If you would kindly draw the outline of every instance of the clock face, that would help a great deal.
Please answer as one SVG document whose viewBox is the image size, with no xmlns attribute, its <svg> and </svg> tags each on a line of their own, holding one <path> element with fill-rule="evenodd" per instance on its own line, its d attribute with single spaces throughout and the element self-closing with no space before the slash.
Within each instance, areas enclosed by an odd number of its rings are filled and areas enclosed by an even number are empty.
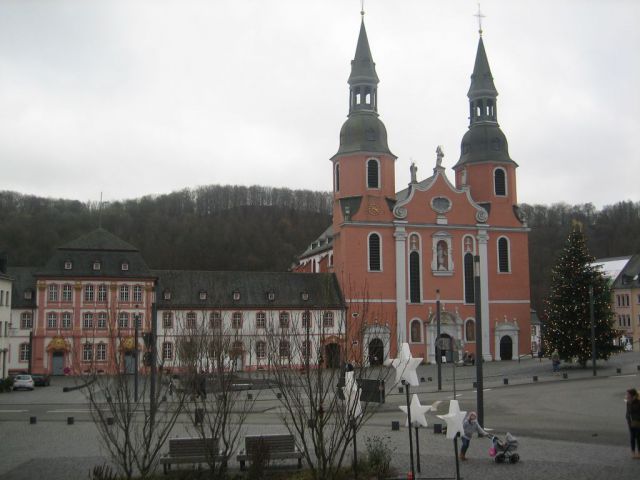
<svg viewBox="0 0 640 480">
<path fill-rule="evenodd" d="M 378 205 L 374 204 L 370 204 L 368 207 L 368 211 L 370 215 L 379 215 L 380 213 L 380 208 Z"/>
</svg>

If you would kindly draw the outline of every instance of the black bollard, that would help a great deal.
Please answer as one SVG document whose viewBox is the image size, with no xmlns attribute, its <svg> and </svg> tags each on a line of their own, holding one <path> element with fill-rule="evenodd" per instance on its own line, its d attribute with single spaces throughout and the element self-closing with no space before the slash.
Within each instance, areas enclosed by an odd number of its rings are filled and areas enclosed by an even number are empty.
<svg viewBox="0 0 640 480">
<path fill-rule="evenodd" d="M 400 422 L 398 421 L 392 421 L 391 424 L 392 431 L 399 431 L 400 429 Z"/>
<path fill-rule="evenodd" d="M 37 422 L 37 417 L 35 416 L 31 416 L 30 419 L 30 424 L 36 424 Z"/>
<path fill-rule="evenodd" d="M 504 385 L 508 385 L 509 381 L 508 378 L 503 378 L 503 383 Z"/>
<path fill-rule="evenodd" d="M 69 425 L 73 425 L 74 423 L 74 417 L 67 417 L 67 424 Z"/>
<path fill-rule="evenodd" d="M 538 380 L 538 376 L 533 376 L 533 382 L 537 382 Z"/>
</svg>

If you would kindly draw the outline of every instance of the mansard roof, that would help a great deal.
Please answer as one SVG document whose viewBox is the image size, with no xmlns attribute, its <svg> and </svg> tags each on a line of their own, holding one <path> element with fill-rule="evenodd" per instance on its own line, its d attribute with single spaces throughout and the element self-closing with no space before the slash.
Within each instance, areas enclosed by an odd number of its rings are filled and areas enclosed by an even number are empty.
<svg viewBox="0 0 640 480">
<path fill-rule="evenodd" d="M 179 308 L 218 308 L 223 309 L 272 308 L 290 308 L 303 309 L 326 308 L 341 309 L 346 307 L 335 275 L 327 273 L 257 272 L 218 271 L 156 270 L 152 273 L 157 276 L 159 296 L 158 305 L 160 309 Z M 206 298 L 200 299 L 200 292 L 206 292 Z M 169 293 L 170 299 L 165 299 L 165 293 Z M 234 299 L 234 293 L 239 295 L 238 300 Z M 273 294 L 273 300 L 269 299 L 269 294 Z"/>
<path fill-rule="evenodd" d="M 613 284 L 613 289 L 623 289 L 640 288 L 640 254 L 636 254 L 631 256 L 618 275 Z"/>
<path fill-rule="evenodd" d="M 36 280 L 34 274 L 37 269 L 36 267 L 8 267 L 7 272 L 13 280 L 12 287 L 12 291 L 11 308 L 36 308 Z M 32 292 L 31 299 L 26 299 L 24 294 L 27 290 Z"/>
<path fill-rule="evenodd" d="M 331 249 L 332 248 L 333 230 L 333 225 L 331 224 L 322 234 L 311 243 L 308 247 L 299 257 L 300 259 L 315 255 Z"/>
</svg>

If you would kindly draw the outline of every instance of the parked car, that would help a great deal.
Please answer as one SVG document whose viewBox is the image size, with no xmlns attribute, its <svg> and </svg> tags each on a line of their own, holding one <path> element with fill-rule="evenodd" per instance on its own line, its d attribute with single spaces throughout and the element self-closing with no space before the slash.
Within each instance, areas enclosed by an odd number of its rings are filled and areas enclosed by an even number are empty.
<svg viewBox="0 0 640 480">
<path fill-rule="evenodd" d="M 35 386 L 49 386 L 50 384 L 50 376 L 46 374 L 32 374 L 33 381 Z"/>
<path fill-rule="evenodd" d="M 23 389 L 34 390 L 34 381 L 31 375 L 20 374 L 15 377 L 13 385 L 13 390 Z"/>
</svg>

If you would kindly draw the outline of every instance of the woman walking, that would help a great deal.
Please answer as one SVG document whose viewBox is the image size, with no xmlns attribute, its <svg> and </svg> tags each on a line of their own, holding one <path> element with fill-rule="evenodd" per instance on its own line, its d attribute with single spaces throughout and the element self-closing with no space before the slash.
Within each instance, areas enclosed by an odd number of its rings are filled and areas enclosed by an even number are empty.
<svg viewBox="0 0 640 480">
<path fill-rule="evenodd" d="M 629 427 L 632 458 L 636 459 L 640 459 L 640 399 L 637 391 L 635 388 L 627 389 L 626 396 L 626 419 Z"/>
<path fill-rule="evenodd" d="M 464 434 L 462 437 L 462 445 L 459 457 L 460 460 L 465 461 L 466 459 L 466 453 L 469 447 L 470 443 L 472 437 L 474 432 L 478 434 L 478 436 L 488 436 L 487 432 L 481 427 L 477 420 L 477 416 L 475 412 L 472 411 L 468 413 L 463 422 L 463 426 Z"/>
</svg>

